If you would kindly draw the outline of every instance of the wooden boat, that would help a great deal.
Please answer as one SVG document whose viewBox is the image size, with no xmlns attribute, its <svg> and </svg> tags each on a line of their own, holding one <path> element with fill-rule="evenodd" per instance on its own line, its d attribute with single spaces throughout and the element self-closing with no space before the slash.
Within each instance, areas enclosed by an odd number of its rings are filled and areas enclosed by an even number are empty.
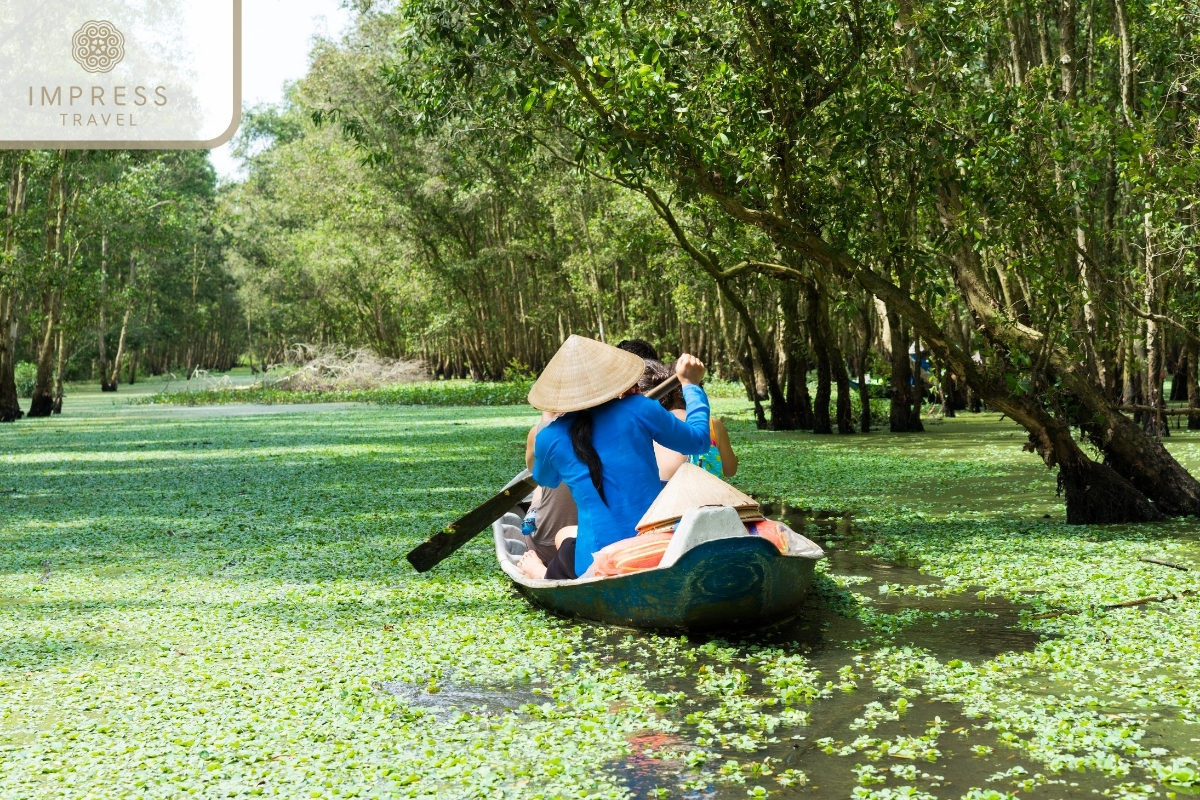
<svg viewBox="0 0 1200 800">
<path fill-rule="evenodd" d="M 686 552 L 674 565 L 615 577 L 568 580 L 536 580 L 528 578 L 515 567 L 526 547 L 510 518 L 498 520 L 493 525 L 494 542 L 500 567 L 532 604 L 558 615 L 635 628 L 670 631 L 745 630 L 783 622 L 797 615 L 812 583 L 815 563 L 825 555 L 818 545 L 788 529 L 789 553 L 785 555 L 766 539 L 748 535 L 705 542 Z"/>
</svg>

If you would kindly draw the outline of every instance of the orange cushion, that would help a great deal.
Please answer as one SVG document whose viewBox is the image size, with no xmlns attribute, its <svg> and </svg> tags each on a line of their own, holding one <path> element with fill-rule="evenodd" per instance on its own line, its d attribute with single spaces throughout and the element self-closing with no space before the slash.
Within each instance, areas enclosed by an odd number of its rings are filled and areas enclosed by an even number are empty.
<svg viewBox="0 0 1200 800">
<path fill-rule="evenodd" d="M 745 526 L 749 534 L 759 536 L 767 540 L 776 546 L 780 553 L 787 553 L 787 547 L 783 532 L 781 531 L 777 522 L 770 520 L 764 520 L 755 522 L 746 522 Z"/>
<path fill-rule="evenodd" d="M 622 540 L 607 546 L 594 555 L 595 576 L 608 577 L 626 574 L 658 566 L 670 542 L 672 534 L 663 532 L 644 534 Z"/>
</svg>

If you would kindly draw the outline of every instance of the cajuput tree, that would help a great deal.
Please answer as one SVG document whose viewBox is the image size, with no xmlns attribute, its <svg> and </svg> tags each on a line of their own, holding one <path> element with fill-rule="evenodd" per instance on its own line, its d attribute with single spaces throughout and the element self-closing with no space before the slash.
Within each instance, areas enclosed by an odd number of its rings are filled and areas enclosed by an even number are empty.
<svg viewBox="0 0 1200 800">
<path fill-rule="evenodd" d="M 876 297 L 985 402 L 1028 429 L 1031 449 L 1059 472 L 1071 522 L 1137 520 L 1200 511 L 1200 487 L 1152 436 L 1121 414 L 1087 352 L 1097 346 L 1074 334 L 1076 321 L 1098 313 L 1096 299 L 1085 289 L 1082 197 L 1071 193 L 1072 156 L 1095 146 L 1078 133 L 1080 75 L 1055 68 L 1077 57 L 1078 14 L 1067 8 L 1040 34 L 1058 55 L 1005 87 L 997 62 L 1003 21 L 991 5 L 898 3 L 697 4 L 511 2 L 480 6 L 439 1 L 406 5 L 409 57 L 426 65 L 421 82 L 395 87 L 409 102 L 418 97 L 434 113 L 495 130 L 512 130 L 515 118 L 568 139 L 573 159 L 647 194 L 710 201 L 732 220 L 767 237 L 777 257 L 737 265 L 780 280 L 820 285 L 851 280 Z M 1013 218 L 1037 235 L 1021 255 L 1046 267 L 1041 307 L 1021 315 L 998 303 L 980 232 L 1003 239 Z M 951 286 L 980 336 L 975 353 L 947 326 L 946 302 L 929 290 Z M 1044 92 L 1034 128 L 1021 131 L 1021 91 Z M 1106 465 L 1093 461 L 1071 434 L 1077 424 L 1106 455 Z M 871 184 L 871 167 L 880 161 L 909 168 Z M 875 238 L 861 235 L 863 223 L 882 216 Z M 886 233 L 899 208 L 901 229 Z"/>
<path fill-rule="evenodd" d="M 28 417 L 45 417 L 62 410 L 64 380 L 98 377 L 103 388 L 115 390 L 123 375 L 132 383 L 140 364 L 159 372 L 176 365 L 232 365 L 240 358 L 242 328 L 231 280 L 224 268 L 220 238 L 210 221 L 216 178 L 203 152 L 88 151 L 9 151 L 0 156 L 4 181 L 3 251 L 0 260 L 0 422 L 22 418 L 13 372 L 18 360 L 34 362 L 36 373 Z"/>
</svg>

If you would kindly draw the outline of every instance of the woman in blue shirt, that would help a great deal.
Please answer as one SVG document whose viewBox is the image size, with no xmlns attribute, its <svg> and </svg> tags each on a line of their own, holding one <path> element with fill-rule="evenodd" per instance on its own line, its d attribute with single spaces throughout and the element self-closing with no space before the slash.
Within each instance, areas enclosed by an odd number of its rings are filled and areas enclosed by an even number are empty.
<svg viewBox="0 0 1200 800">
<path fill-rule="evenodd" d="M 637 393 L 637 382 L 644 372 L 644 362 L 637 356 L 596 341 L 573 335 L 560 348 L 530 392 L 529 401 L 537 409 L 561 415 L 536 435 L 533 476 L 541 486 L 553 489 L 565 481 L 578 505 L 578 530 L 571 564 L 569 540 L 564 541 L 548 573 L 541 573 L 528 557 L 521 566 L 533 577 L 573 577 L 583 574 L 592 563 L 594 553 L 609 544 L 636 535 L 636 525 L 661 490 L 652 441 L 683 454 L 701 454 L 709 448 L 709 405 L 700 385 L 706 369 L 699 360 L 685 353 L 676 363 L 687 408 L 686 418 L 681 421 L 658 403 Z"/>
</svg>

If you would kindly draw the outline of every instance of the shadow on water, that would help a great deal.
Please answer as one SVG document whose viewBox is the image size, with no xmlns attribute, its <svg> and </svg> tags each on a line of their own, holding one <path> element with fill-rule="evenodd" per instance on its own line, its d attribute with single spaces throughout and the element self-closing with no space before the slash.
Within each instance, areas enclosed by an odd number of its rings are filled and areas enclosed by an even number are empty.
<svg viewBox="0 0 1200 800">
<path fill-rule="evenodd" d="M 838 607 L 843 603 L 869 605 L 874 611 L 897 617 L 905 624 L 888 630 L 888 645 L 921 647 L 941 660 L 981 661 L 991 659 L 1002 653 L 1032 650 L 1045 636 L 1019 627 L 1021 606 L 996 597 L 979 598 L 974 589 L 946 597 L 905 594 L 899 588 L 881 593 L 880 587 L 925 587 L 927 595 L 941 587 L 941 581 L 909 565 L 883 562 L 864 553 L 868 544 L 853 531 L 851 515 L 764 505 L 767 516 L 777 515 L 796 531 L 821 545 L 826 551 L 827 575 L 850 580 L 840 598 L 822 598 L 819 591 L 811 595 L 802 614 L 786 624 L 757 634 L 755 642 L 781 644 L 793 640 L 816 651 L 871 636 L 875 631 L 852 615 L 852 609 Z"/>
</svg>

